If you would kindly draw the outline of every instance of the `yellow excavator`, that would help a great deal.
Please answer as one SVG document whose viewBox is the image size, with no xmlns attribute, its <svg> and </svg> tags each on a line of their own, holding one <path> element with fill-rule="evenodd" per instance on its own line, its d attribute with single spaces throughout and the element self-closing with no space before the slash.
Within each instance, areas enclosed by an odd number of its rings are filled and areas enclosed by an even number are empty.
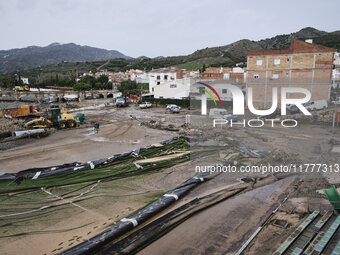
<svg viewBox="0 0 340 255">
<path fill-rule="evenodd" d="M 61 129 L 70 128 L 74 128 L 77 126 L 77 122 L 74 116 L 65 112 L 61 112 L 60 108 L 50 108 L 45 111 L 45 112 L 43 117 L 38 118 L 34 119 L 30 119 L 24 122 L 24 127 L 29 129 L 36 128 L 48 128 L 55 127 Z"/>
</svg>

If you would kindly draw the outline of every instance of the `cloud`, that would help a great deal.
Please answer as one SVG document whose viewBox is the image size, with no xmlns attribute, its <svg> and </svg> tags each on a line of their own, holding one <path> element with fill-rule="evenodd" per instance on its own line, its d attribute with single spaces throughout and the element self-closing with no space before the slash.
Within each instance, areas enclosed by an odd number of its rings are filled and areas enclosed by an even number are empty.
<svg viewBox="0 0 340 255">
<path fill-rule="evenodd" d="M 189 0 L 124 0 L 12 0 L 0 2 L 0 28 L 2 32 L 2 39 L 0 43 L 0 49 L 6 49 L 31 45 L 47 45 L 55 41 L 64 43 L 71 42 L 109 49 L 115 49 L 134 57 L 142 55 L 155 56 L 179 55 L 191 53 L 197 49 L 214 46 L 224 45 L 243 38 L 257 40 L 281 34 L 294 32 L 306 26 L 311 26 L 328 31 L 339 30 L 337 18 L 337 0 L 322 2 L 317 0 L 286 1 L 282 2 L 261 0 L 255 1 L 249 1 L 211 0 L 207 1 Z"/>
</svg>

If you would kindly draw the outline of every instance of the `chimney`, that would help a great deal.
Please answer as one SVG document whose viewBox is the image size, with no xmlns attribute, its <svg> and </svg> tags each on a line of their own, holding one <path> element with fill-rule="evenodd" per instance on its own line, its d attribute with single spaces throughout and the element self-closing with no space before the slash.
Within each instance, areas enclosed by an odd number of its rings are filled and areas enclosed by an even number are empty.
<svg viewBox="0 0 340 255">
<path fill-rule="evenodd" d="M 312 44 L 313 43 L 313 39 L 306 39 L 305 42 L 308 43 Z"/>
</svg>

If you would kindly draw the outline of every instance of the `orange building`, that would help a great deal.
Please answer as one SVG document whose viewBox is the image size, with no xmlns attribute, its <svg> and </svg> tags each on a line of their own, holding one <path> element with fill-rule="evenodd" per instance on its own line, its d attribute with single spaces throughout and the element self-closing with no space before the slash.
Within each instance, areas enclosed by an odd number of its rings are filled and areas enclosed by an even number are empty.
<svg viewBox="0 0 340 255">
<path fill-rule="evenodd" d="M 224 74 L 230 74 L 228 73 L 232 72 L 232 68 L 228 67 L 208 67 L 202 74 L 201 72 L 200 78 L 203 79 L 209 79 L 220 80 L 224 79 Z"/>
<path fill-rule="evenodd" d="M 297 87 L 309 89 L 312 94 L 312 101 L 316 100 L 329 99 L 332 74 L 333 61 L 335 50 L 333 49 L 303 41 L 293 40 L 289 49 L 260 51 L 248 50 L 247 65 L 248 74 L 247 75 L 247 87 L 253 87 L 253 99 L 255 106 L 267 108 L 271 106 L 272 92 L 272 88 L 277 87 L 279 92 L 281 87 Z M 298 95 L 291 95 L 291 97 L 298 97 Z"/>
</svg>

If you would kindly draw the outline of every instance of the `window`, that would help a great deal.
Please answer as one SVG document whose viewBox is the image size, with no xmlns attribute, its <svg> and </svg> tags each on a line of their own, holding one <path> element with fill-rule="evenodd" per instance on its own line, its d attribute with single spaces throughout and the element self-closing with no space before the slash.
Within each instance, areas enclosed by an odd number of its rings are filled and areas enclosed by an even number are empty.
<svg viewBox="0 0 340 255">
<path fill-rule="evenodd" d="M 160 80 L 160 75 L 158 75 L 157 78 L 157 80 Z"/>
<path fill-rule="evenodd" d="M 278 58 L 279 59 L 274 59 L 274 65 L 280 65 L 280 59 Z"/>
<path fill-rule="evenodd" d="M 160 82 L 157 82 L 157 85 L 160 85 Z"/>
<path fill-rule="evenodd" d="M 172 84 L 171 83 L 170 88 L 177 88 L 177 84 Z"/>
<path fill-rule="evenodd" d="M 289 73 L 287 71 L 286 76 L 287 77 L 289 77 Z"/>
<path fill-rule="evenodd" d="M 272 76 L 272 79 L 278 79 L 279 78 L 279 74 L 275 74 L 275 72 Z"/>
<path fill-rule="evenodd" d="M 289 56 L 286 60 L 288 63 L 290 60 Z"/>
<path fill-rule="evenodd" d="M 152 92 L 154 92 L 154 88 L 152 88 Z"/>
<path fill-rule="evenodd" d="M 259 74 L 254 74 L 254 79 L 258 79 L 259 78 Z"/>
<path fill-rule="evenodd" d="M 257 66 L 261 66 L 262 64 L 262 60 L 260 59 L 261 60 L 256 60 L 256 64 Z"/>
<path fill-rule="evenodd" d="M 168 75 L 164 75 L 164 80 L 167 80 L 168 79 Z"/>
<path fill-rule="evenodd" d="M 174 77 L 169 78 L 172 80 L 174 80 Z"/>
<path fill-rule="evenodd" d="M 227 89 L 222 89 L 222 94 L 227 94 Z"/>
</svg>

